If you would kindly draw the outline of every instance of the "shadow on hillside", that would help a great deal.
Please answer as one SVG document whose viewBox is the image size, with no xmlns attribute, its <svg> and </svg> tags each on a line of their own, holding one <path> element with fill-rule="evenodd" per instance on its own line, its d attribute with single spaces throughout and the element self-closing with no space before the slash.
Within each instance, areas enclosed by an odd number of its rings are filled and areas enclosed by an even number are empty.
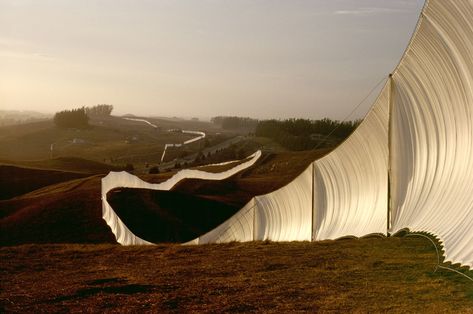
<svg viewBox="0 0 473 314">
<path fill-rule="evenodd" d="M 174 191 L 163 191 L 144 189 L 121 188 L 110 191 L 107 195 L 108 202 L 120 218 L 135 235 L 150 242 L 157 243 L 181 243 L 189 241 L 213 229 L 237 212 L 239 207 L 213 200 Z"/>
</svg>

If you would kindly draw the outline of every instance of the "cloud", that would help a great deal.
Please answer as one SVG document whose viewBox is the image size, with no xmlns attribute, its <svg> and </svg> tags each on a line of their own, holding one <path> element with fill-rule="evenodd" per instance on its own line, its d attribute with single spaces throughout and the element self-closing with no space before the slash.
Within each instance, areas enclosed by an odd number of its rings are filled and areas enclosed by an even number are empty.
<svg viewBox="0 0 473 314">
<path fill-rule="evenodd" d="M 30 59 L 40 61 L 53 61 L 55 58 L 52 56 L 42 52 L 36 47 L 31 43 L 22 40 L 11 38 L 0 37 L 0 56 L 8 58 L 23 59 Z"/>
<path fill-rule="evenodd" d="M 33 52 L 20 52 L 16 51 L 4 50 L 0 49 L 0 56 L 4 58 L 15 59 L 25 59 L 37 61 L 55 61 L 57 60 L 53 57 L 45 54 Z"/>
<path fill-rule="evenodd" d="M 18 47 L 23 48 L 28 46 L 28 44 L 24 41 L 17 39 L 12 38 L 0 37 L 0 48 L 5 48 Z"/>
<path fill-rule="evenodd" d="M 397 13 L 405 11 L 401 9 L 391 8 L 369 7 L 365 7 L 367 8 L 362 8 L 350 10 L 338 10 L 332 13 L 335 15 L 369 15 L 382 14 Z"/>
</svg>

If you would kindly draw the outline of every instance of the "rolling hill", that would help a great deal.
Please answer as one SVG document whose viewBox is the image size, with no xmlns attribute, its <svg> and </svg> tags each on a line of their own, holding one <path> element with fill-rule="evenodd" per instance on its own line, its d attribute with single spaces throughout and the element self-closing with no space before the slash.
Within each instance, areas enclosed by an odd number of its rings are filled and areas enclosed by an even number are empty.
<svg viewBox="0 0 473 314">
<path fill-rule="evenodd" d="M 0 201 L 0 264 L 2 285 L 9 288 L 0 290 L 0 307 L 6 311 L 35 312 L 41 311 L 80 310 L 85 306 L 96 311 L 105 311 L 116 308 L 132 312 L 145 310 L 161 312 L 204 311 L 324 311 L 420 311 L 467 312 L 473 301 L 470 281 L 458 274 L 440 269 L 435 272 L 436 262 L 435 249 L 427 239 L 406 237 L 347 239 L 337 241 L 277 243 L 265 242 L 194 246 L 190 247 L 166 244 L 149 247 L 123 247 L 116 245 L 114 235 L 101 217 L 100 181 L 108 165 L 65 159 L 54 159 L 42 162 L 22 162 L 31 166 L 74 170 L 79 164 L 81 169 L 87 168 L 89 173 L 21 168 L 17 166 L 2 166 L 10 174 L 2 176 L 4 186 L 8 187 L 9 179 L 14 175 L 19 178 L 17 187 L 11 186 L 13 192 L 25 184 L 25 193 Z M 108 198 L 119 214 L 137 234 L 153 241 L 176 242 L 185 241 L 211 228 L 240 208 L 252 196 L 272 191 L 289 182 L 314 160 L 329 152 L 325 151 L 266 153 L 256 165 L 224 181 L 184 180 L 168 192 L 133 189 L 117 189 L 108 194 Z M 144 180 L 157 183 L 169 178 L 173 171 L 156 175 L 140 175 Z M 225 170 L 227 166 L 204 167 L 210 171 Z"/>
<path fill-rule="evenodd" d="M 60 182 L 68 181 L 74 179 L 81 178 L 87 176 L 87 174 L 70 172 L 50 170 L 30 169 L 7 165 L 0 165 L 0 200 L 8 199 L 20 195 L 27 193 L 45 186 Z"/>
<path fill-rule="evenodd" d="M 237 210 L 250 198 L 255 195 L 269 192 L 286 184 L 308 165 L 312 159 L 326 152 L 288 152 L 281 154 L 267 154 L 253 167 L 228 179 L 222 181 L 184 180 L 170 192 L 153 191 L 149 192 L 132 189 L 123 189 L 113 194 L 119 211 L 127 217 L 126 221 L 135 227 L 134 231 L 164 242 L 173 242 L 184 239 L 213 225 L 217 224 Z M 115 242 L 113 235 L 101 217 L 100 181 L 102 174 L 45 186 L 39 189 L 14 198 L 0 201 L 0 211 L 2 218 L 0 224 L 2 231 L 0 244 L 7 245 L 26 243 L 58 243 L 73 242 L 82 243 Z M 210 213 L 217 211 L 223 216 L 218 215 L 206 225 L 195 219 L 195 213 Z M 150 182 L 160 182 L 170 177 L 172 172 L 155 175 L 142 175 L 143 179 Z M 153 228 L 154 218 L 157 225 L 163 224 L 162 217 L 168 222 L 173 220 L 175 230 L 168 226 L 164 236 L 162 228 Z M 180 206 L 173 213 L 171 204 L 172 200 L 179 202 Z M 192 210 L 194 219 L 187 220 L 184 215 Z M 290 161 L 294 165 L 288 173 L 284 166 Z M 186 209 L 187 204 L 193 204 L 192 209 Z M 187 227 L 183 229 L 183 222 L 187 221 Z M 222 166 L 214 166 L 220 170 Z M 182 236 L 178 230 L 184 231 Z"/>
<path fill-rule="evenodd" d="M 65 129 L 56 127 L 52 120 L 0 127 L 0 160 L 20 162 L 35 160 L 45 160 L 49 158 L 67 158 L 71 157 L 111 164 L 115 166 L 123 166 L 128 163 L 156 163 L 160 160 L 165 144 L 170 143 L 181 143 L 195 136 L 177 132 L 168 132 L 167 129 L 180 129 L 193 128 L 207 132 L 210 142 L 218 132 L 223 139 L 233 136 L 221 134 L 222 130 L 207 122 L 189 121 L 169 121 L 158 119 L 149 119 L 160 127 L 154 128 L 142 122 L 126 120 L 120 117 L 111 116 L 109 117 L 93 117 L 90 121 L 90 127 L 85 129 L 75 129 L 71 128 Z"/>
</svg>

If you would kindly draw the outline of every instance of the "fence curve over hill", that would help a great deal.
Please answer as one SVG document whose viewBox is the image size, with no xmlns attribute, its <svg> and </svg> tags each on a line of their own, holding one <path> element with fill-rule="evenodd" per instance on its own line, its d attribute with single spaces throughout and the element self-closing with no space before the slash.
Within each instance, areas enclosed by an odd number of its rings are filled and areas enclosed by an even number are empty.
<svg viewBox="0 0 473 314">
<path fill-rule="evenodd" d="M 430 233 L 436 236 L 444 247 L 446 261 L 473 267 L 473 17 L 473 0 L 429 0 L 425 4 L 413 36 L 398 65 L 389 78 L 369 113 L 349 138 L 328 155 L 314 162 L 291 183 L 272 193 L 255 197 L 230 219 L 215 229 L 193 240 L 189 244 L 236 241 L 269 240 L 280 241 L 336 239 L 345 236 L 361 236 L 372 233 L 389 234 L 405 229 Z M 141 244 L 134 240 L 121 240 L 121 233 L 112 228 L 121 244 Z M 104 208 L 104 218 L 110 226 L 110 214 L 113 210 L 109 206 Z M 109 187 L 118 175 L 104 178 L 104 186 Z"/>
</svg>

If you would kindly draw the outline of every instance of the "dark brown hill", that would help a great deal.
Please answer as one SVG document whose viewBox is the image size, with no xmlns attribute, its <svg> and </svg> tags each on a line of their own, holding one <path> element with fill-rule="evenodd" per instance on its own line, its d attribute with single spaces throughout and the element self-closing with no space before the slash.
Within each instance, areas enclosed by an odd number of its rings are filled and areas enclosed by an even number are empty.
<svg viewBox="0 0 473 314">
<path fill-rule="evenodd" d="M 4 165 L 43 170 L 52 170 L 90 174 L 105 174 L 111 171 L 121 171 L 125 168 L 122 166 L 118 166 L 81 158 L 77 157 L 56 157 L 58 158 L 39 160 L 34 160 L 12 161 L 13 160 L 0 159 L 0 163 Z"/>
<path fill-rule="evenodd" d="M 111 231 L 102 219 L 100 188 L 100 176 L 94 176 L 86 178 L 79 179 L 53 185 L 41 189 L 13 199 L 0 201 L 0 211 L 3 217 L 0 221 L 0 245 L 13 245 L 25 243 L 115 243 L 115 239 Z"/>
<path fill-rule="evenodd" d="M 123 188 L 110 191 L 107 196 L 108 201 L 122 221 L 126 222 L 128 228 L 141 238 L 154 243 L 172 242 L 183 243 L 191 240 L 213 229 L 237 212 L 240 208 L 225 203 L 196 196 L 173 191 L 161 191 L 145 189 L 138 189 Z"/>
<path fill-rule="evenodd" d="M 27 193 L 45 186 L 74 179 L 86 177 L 88 174 L 61 171 L 24 168 L 8 165 L 0 165 L 0 200 L 3 200 Z"/>
</svg>

